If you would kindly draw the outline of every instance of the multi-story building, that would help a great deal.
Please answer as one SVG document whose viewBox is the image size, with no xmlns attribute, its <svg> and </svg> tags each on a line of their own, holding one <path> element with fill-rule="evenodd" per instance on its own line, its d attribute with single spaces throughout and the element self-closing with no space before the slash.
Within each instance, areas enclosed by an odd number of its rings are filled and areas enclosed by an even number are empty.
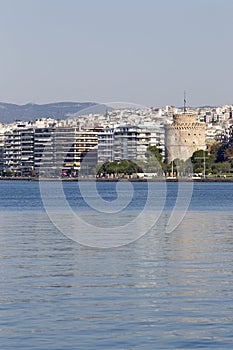
<svg viewBox="0 0 233 350">
<path fill-rule="evenodd" d="M 98 134 L 98 163 L 103 163 L 107 161 L 113 162 L 112 161 L 114 160 L 113 153 L 114 133 L 114 129 L 110 127 L 106 127 L 103 131 Z"/>
<path fill-rule="evenodd" d="M 103 129 L 102 127 L 97 127 L 92 129 L 90 128 L 82 130 L 76 130 L 75 137 L 74 149 L 75 159 L 75 167 L 76 171 L 82 175 L 86 175 L 90 173 L 91 169 L 97 165 L 98 159 L 98 137 L 99 133 L 102 133 Z"/>
<path fill-rule="evenodd" d="M 108 161 L 120 161 L 124 159 L 146 161 L 146 153 L 149 146 L 153 146 L 155 145 L 162 150 L 162 154 L 164 154 L 164 130 L 162 126 L 153 126 L 148 127 L 142 126 L 131 126 L 118 126 L 114 128 L 106 127 L 103 132 L 99 133 L 98 138 L 98 163 L 102 163 Z"/>
<path fill-rule="evenodd" d="M 1 175 L 4 169 L 4 163 L 3 159 L 4 155 L 4 145 L 1 141 L 0 144 L 0 175 Z"/>
<path fill-rule="evenodd" d="M 55 172 L 55 161 L 54 159 L 55 155 L 54 136 L 55 128 L 53 127 L 44 127 L 42 128 L 35 128 L 34 131 L 34 166 L 35 172 L 38 176 L 39 173 L 46 176 L 48 171 L 49 172 L 52 168 Z"/>
<path fill-rule="evenodd" d="M 22 163 L 21 158 L 21 130 L 17 129 L 12 130 L 8 131 L 5 134 L 4 146 L 3 157 L 4 169 L 5 167 L 6 172 L 10 172 L 15 175 L 17 176 L 21 175 L 21 167 Z"/>
<path fill-rule="evenodd" d="M 54 165 L 57 169 L 61 169 L 64 173 L 71 170 L 74 166 L 76 162 L 75 146 L 76 132 L 76 128 L 74 127 L 56 127 L 54 130 Z"/>
<path fill-rule="evenodd" d="M 119 161 L 123 160 L 124 159 L 131 160 L 135 160 L 137 155 L 137 147 L 138 131 L 138 127 L 132 126 L 118 126 L 114 131 L 114 145 L 113 154 L 114 160 Z"/>
<path fill-rule="evenodd" d="M 97 148 L 98 144 L 98 137 L 99 133 L 103 131 L 103 128 L 87 128 L 89 129 L 78 130 L 76 131 L 75 136 L 75 155 L 76 163 L 80 164 L 83 160 L 87 152 L 91 151 L 89 150 L 94 150 L 94 148 Z"/>
<path fill-rule="evenodd" d="M 21 153 L 21 175 L 31 175 L 34 169 L 34 129 L 32 128 L 28 128 L 26 129 L 20 130 Z"/>
<path fill-rule="evenodd" d="M 138 128 L 137 133 L 137 138 L 136 151 L 136 155 L 135 160 L 139 160 L 144 161 L 148 147 L 150 144 L 151 136 L 151 132 L 146 128 Z"/>
<path fill-rule="evenodd" d="M 4 136 L 5 132 L 5 129 L 4 129 L 2 124 L 0 122 L 0 173 L 1 175 L 4 169 L 4 148 L 5 134 Z"/>
<path fill-rule="evenodd" d="M 34 130 L 30 123 L 19 122 L 14 124 L 11 128 L 5 128 L 4 136 L 2 140 L 3 154 L 3 167 L 6 173 L 11 173 L 17 176 L 31 175 L 34 167 Z"/>
<path fill-rule="evenodd" d="M 60 175 L 61 174 L 66 175 L 70 174 L 77 175 L 80 170 L 81 164 L 84 160 L 87 153 L 92 150 L 95 150 L 95 152 L 90 153 L 88 157 L 88 168 L 97 164 L 98 130 L 81 130 L 77 127 L 65 126 L 58 126 L 60 127 L 40 128 L 35 128 L 34 133 L 34 165 L 36 173 L 41 175 L 48 176 Z"/>
</svg>

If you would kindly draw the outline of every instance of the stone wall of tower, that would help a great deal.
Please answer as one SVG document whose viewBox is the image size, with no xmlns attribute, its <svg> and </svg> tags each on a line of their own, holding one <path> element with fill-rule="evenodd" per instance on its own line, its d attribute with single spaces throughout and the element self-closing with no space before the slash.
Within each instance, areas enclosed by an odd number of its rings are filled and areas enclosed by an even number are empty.
<svg viewBox="0 0 233 350">
<path fill-rule="evenodd" d="M 173 160 L 177 158 L 185 160 L 192 156 L 193 153 L 198 150 L 206 150 L 205 135 L 205 124 L 197 122 L 197 115 L 193 114 L 188 114 L 187 113 L 174 115 L 173 122 L 174 123 L 165 125 L 165 139 L 166 161 L 168 164 Z"/>
</svg>

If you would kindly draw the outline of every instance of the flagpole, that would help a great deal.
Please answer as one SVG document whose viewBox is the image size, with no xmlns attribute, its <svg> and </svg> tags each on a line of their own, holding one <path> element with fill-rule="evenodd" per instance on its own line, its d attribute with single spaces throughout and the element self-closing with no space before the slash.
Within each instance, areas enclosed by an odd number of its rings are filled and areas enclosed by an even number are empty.
<svg viewBox="0 0 233 350">
<path fill-rule="evenodd" d="M 186 112 L 186 92 L 184 89 L 184 115 Z"/>
</svg>

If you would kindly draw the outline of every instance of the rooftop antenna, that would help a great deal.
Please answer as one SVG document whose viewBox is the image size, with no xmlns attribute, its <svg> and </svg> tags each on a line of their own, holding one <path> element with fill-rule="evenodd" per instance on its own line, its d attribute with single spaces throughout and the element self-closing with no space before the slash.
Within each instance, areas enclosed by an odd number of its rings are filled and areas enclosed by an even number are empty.
<svg viewBox="0 0 233 350">
<path fill-rule="evenodd" d="M 184 91 L 184 115 L 186 112 L 186 91 Z"/>
</svg>

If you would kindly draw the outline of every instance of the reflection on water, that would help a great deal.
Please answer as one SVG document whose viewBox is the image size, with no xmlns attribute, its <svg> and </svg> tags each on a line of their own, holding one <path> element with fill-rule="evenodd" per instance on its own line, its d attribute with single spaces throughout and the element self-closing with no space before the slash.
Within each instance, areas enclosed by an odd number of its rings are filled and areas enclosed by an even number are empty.
<svg viewBox="0 0 233 350">
<path fill-rule="evenodd" d="M 165 234 L 165 227 L 169 213 L 164 212 L 157 225 L 146 235 L 132 244 L 116 249 L 102 250 L 85 248 L 70 240 L 56 230 L 44 212 L 38 206 L 37 210 L 0 210 L 1 227 L 0 232 L 0 326 L 1 348 L 5 350 L 43 349 L 47 350 L 70 349 L 178 349 L 232 349 L 232 330 L 233 312 L 232 301 L 233 283 L 232 279 L 233 267 L 233 236 L 232 213 L 227 210 L 189 210 L 180 226 L 170 234 Z"/>
</svg>

